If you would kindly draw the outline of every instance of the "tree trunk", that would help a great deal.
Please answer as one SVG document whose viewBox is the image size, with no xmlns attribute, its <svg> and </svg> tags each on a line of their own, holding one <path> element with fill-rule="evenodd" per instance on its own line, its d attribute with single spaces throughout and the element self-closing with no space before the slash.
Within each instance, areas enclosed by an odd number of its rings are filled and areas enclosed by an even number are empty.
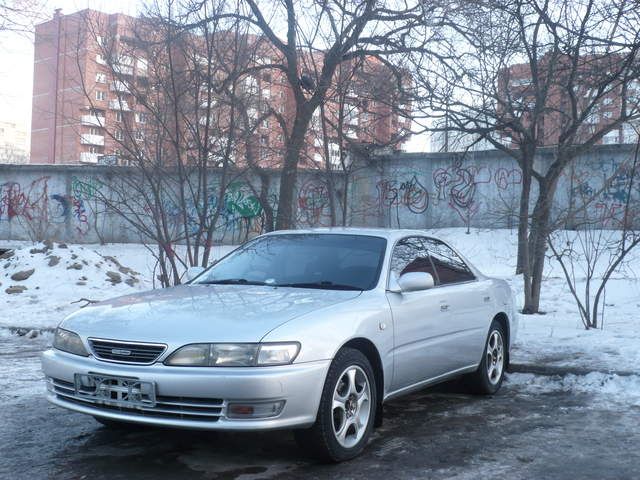
<svg viewBox="0 0 640 480">
<path fill-rule="evenodd" d="M 532 222 L 529 241 L 530 259 L 531 285 L 529 293 L 525 288 L 525 304 L 523 309 L 523 313 L 530 314 L 539 313 L 541 286 L 543 277 L 549 229 L 551 218 L 553 200 L 557 184 L 558 177 L 554 176 L 539 183 L 539 192 L 532 218 Z M 526 264 L 524 270 L 528 270 Z"/>
<path fill-rule="evenodd" d="M 516 274 L 520 274 L 525 273 L 525 265 L 530 265 L 529 260 L 528 240 L 529 228 L 529 206 L 531 189 L 532 177 L 530 172 L 523 168 L 522 173 L 522 189 L 520 199 L 518 222 L 518 244 L 517 259 Z"/>
<path fill-rule="evenodd" d="M 297 115 L 288 144 L 281 173 L 277 214 L 276 217 L 276 230 L 290 229 L 295 228 L 295 210 L 294 197 L 297 181 L 298 165 L 301 151 L 304 144 L 307 129 L 313 110 L 303 110 L 297 113 Z"/>
</svg>

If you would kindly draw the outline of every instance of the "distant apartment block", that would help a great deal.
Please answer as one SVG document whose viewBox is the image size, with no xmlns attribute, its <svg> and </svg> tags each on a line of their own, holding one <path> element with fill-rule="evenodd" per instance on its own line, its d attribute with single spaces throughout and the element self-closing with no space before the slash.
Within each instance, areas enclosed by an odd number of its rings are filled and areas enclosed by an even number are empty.
<svg viewBox="0 0 640 480">
<path fill-rule="evenodd" d="M 107 14 L 92 10 L 85 10 L 68 15 L 57 11 L 52 19 L 36 27 L 35 43 L 31 163 L 62 163 L 66 164 L 127 163 L 127 149 L 122 149 L 125 142 L 151 143 L 146 135 L 154 121 L 153 117 L 137 99 L 148 91 L 152 95 L 152 66 L 162 62 L 136 47 L 135 34 L 131 31 L 137 19 L 121 14 Z M 400 147 L 406 138 L 410 123 L 410 107 L 395 99 L 384 84 L 392 84 L 383 64 L 372 58 L 363 63 L 347 91 L 343 92 L 339 102 L 335 91 L 329 96 L 324 111 L 332 126 L 322 129 L 318 110 L 312 120 L 303 155 L 303 165 L 337 164 L 349 142 Z M 271 111 L 281 115 L 287 125 L 292 119 L 296 108 L 292 92 L 281 69 L 265 69 L 242 77 L 240 90 L 250 99 L 243 107 L 249 121 L 256 121 L 252 133 L 251 150 L 261 165 L 277 168 L 281 163 L 285 150 L 285 141 L 281 126 L 273 117 L 257 122 L 265 112 Z M 258 49 L 254 62 L 268 64 L 278 60 L 276 49 L 267 45 Z M 194 110 L 191 121 L 179 120 L 185 129 L 197 124 L 204 125 L 212 120 Z M 228 106 L 211 107 L 217 100 L 213 98 L 207 103 L 209 115 L 228 118 Z M 242 163 L 247 153 L 247 144 L 234 147 L 237 162 Z M 117 57 L 105 58 L 103 47 L 107 44 Z M 196 35 L 192 40 L 196 46 L 203 42 Z M 188 102 L 200 97 L 191 91 Z M 87 30 L 88 23 L 94 27 Z"/>
<path fill-rule="evenodd" d="M 640 81 L 632 80 L 626 87 L 625 91 L 619 86 L 610 89 L 590 110 L 590 114 L 584 120 L 577 133 L 578 142 L 609 125 L 618 117 L 624 101 L 629 106 L 637 105 L 640 100 Z M 515 108 L 520 110 L 525 117 L 535 104 L 535 90 L 529 64 L 524 63 L 513 65 L 503 70 L 498 85 L 498 95 Z M 569 112 L 572 107 L 566 92 L 560 88 L 561 82 L 557 84 L 552 83 L 548 93 L 545 110 L 538 125 L 538 130 L 541 146 L 557 145 L 559 136 L 562 131 L 563 112 Z M 612 54 L 606 57 L 584 57 L 584 72 L 578 71 L 585 81 L 577 81 L 575 87 L 576 101 L 579 109 L 586 109 L 596 96 L 595 88 L 584 82 L 589 80 L 589 69 L 597 69 L 608 71 L 616 66 L 617 57 Z M 627 144 L 637 142 L 640 126 L 640 122 L 636 121 L 631 123 L 624 123 L 608 132 L 597 144 Z M 540 62 L 541 76 L 544 72 L 546 58 L 542 58 Z M 504 143 L 510 145 L 510 139 L 504 136 Z"/>
<path fill-rule="evenodd" d="M 28 162 L 29 156 L 27 146 L 27 133 L 25 128 L 14 122 L 0 121 L 0 163 L 10 163 L 15 164 Z"/>
</svg>

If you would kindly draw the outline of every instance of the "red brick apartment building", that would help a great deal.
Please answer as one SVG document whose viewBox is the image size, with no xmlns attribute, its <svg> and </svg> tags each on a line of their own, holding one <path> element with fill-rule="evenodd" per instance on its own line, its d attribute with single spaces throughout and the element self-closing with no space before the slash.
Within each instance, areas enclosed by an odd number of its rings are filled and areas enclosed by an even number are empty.
<svg viewBox="0 0 640 480">
<path fill-rule="evenodd" d="M 135 47 L 132 30 L 137 19 L 121 14 L 108 14 L 88 9 L 65 16 L 58 9 L 52 19 L 36 26 L 32 118 L 31 163 L 67 164 L 126 163 L 126 153 L 122 151 L 123 125 L 127 125 L 131 142 L 143 142 L 153 120 L 131 91 L 134 87 L 139 92 L 149 89 L 154 59 Z M 307 166 L 336 163 L 347 142 L 400 146 L 405 139 L 410 125 L 409 108 L 394 94 L 391 77 L 380 62 L 369 59 L 360 66 L 347 91 L 340 94 L 341 102 L 337 101 L 337 89 L 331 93 L 325 107 L 325 117 L 334 125 L 342 124 L 341 135 L 337 135 L 335 128 L 322 129 L 317 111 L 311 126 L 304 154 L 304 161 Z M 249 119 L 261 118 L 261 112 L 269 111 L 278 112 L 289 123 L 295 111 L 293 94 L 281 70 L 269 69 L 242 78 L 243 89 L 256 99 L 246 105 L 246 113 Z M 257 124 L 251 133 L 260 164 L 277 168 L 284 150 L 284 137 L 279 124 L 272 117 Z M 269 64 L 278 60 L 276 50 L 262 39 L 255 62 Z M 116 64 L 105 57 L 105 46 L 108 41 L 111 51 L 119 52 Z M 225 117 L 228 111 L 222 106 L 217 110 L 210 106 L 210 115 Z M 240 164 L 245 153 L 243 145 L 238 145 L 236 151 L 237 160 Z M 193 38 L 195 46 L 203 42 L 197 37 Z M 258 41 L 256 36 L 249 43 Z"/>
<path fill-rule="evenodd" d="M 632 105 L 636 105 L 640 99 L 640 81 L 632 80 L 624 94 L 621 87 L 613 88 L 596 103 L 578 131 L 578 137 L 585 138 L 618 119 L 624 97 Z M 503 70 L 498 86 L 499 97 L 504 99 L 505 103 L 521 109 L 526 117 L 535 103 L 534 99 L 535 93 L 529 63 L 515 64 Z M 569 97 L 562 87 L 566 82 L 561 79 L 556 82 L 552 81 L 542 118 L 539 124 L 541 142 L 541 146 L 557 145 L 559 136 L 562 131 L 563 112 L 570 111 Z M 618 59 L 614 54 L 604 57 L 585 57 L 581 59 L 582 64 L 578 68 L 578 79 L 575 83 L 579 109 L 584 109 L 594 98 L 594 87 L 589 83 L 595 83 L 590 73 L 594 71 L 603 72 L 613 70 Z M 640 122 L 622 124 L 605 135 L 597 144 L 614 144 L 633 143 L 637 141 Z M 548 59 L 543 58 L 540 63 L 541 76 L 545 74 L 545 65 Z M 555 67 L 555 77 L 563 75 L 561 59 L 560 66 Z M 511 139 L 504 137 L 504 144 L 509 145 Z"/>
</svg>

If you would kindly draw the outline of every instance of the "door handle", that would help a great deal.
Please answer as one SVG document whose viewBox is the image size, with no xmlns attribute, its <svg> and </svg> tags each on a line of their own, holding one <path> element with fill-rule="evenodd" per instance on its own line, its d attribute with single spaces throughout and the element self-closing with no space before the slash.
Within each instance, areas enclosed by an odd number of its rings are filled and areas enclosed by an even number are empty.
<svg viewBox="0 0 640 480">
<path fill-rule="evenodd" d="M 441 304 L 440 306 L 440 310 L 443 311 L 447 311 L 449 309 L 449 305 L 447 304 Z"/>
<path fill-rule="evenodd" d="M 490 302 L 491 298 L 490 296 L 485 296 L 484 298 L 484 302 Z"/>
</svg>

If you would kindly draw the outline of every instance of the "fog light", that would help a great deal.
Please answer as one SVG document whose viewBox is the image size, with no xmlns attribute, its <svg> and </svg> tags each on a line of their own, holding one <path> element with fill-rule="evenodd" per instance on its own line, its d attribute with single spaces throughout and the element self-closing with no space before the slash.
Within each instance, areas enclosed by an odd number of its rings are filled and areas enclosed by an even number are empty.
<svg viewBox="0 0 640 480">
<path fill-rule="evenodd" d="M 272 402 L 248 403 L 230 403 L 227 409 L 227 418 L 243 419 L 266 418 L 278 416 L 282 411 L 285 403 L 284 399 L 280 401 Z"/>
</svg>

